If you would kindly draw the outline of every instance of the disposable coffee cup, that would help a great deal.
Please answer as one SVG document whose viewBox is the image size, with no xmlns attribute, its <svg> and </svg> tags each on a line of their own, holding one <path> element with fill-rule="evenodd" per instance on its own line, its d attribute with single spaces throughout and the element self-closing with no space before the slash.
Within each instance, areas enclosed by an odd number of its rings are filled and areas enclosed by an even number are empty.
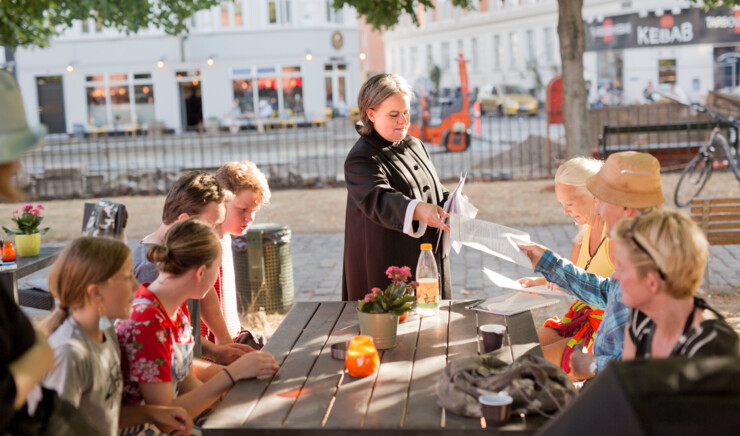
<svg viewBox="0 0 740 436">
<path fill-rule="evenodd" d="M 487 324 L 480 326 L 479 330 L 483 343 L 483 347 L 486 354 L 499 349 L 503 343 L 504 334 L 506 331 L 506 327 L 499 324 Z"/>
<path fill-rule="evenodd" d="M 486 426 L 493 426 L 498 427 L 504 425 L 509 422 L 510 418 L 511 408 L 513 401 L 512 397 L 504 392 L 488 394 L 479 396 L 478 400 L 482 407 L 482 414 L 486 421 Z"/>
</svg>

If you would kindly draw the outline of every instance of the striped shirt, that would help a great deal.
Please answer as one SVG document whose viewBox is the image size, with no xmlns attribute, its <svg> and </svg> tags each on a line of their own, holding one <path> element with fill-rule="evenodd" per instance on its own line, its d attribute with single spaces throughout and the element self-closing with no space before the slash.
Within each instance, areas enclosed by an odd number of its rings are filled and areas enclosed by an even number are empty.
<svg viewBox="0 0 740 436">
<path fill-rule="evenodd" d="M 628 316 L 628 308 L 622 302 L 622 290 L 618 281 L 610 278 L 606 278 L 587 272 L 583 269 L 576 266 L 568 260 L 560 257 L 548 249 L 535 267 L 535 271 L 542 274 L 550 282 L 554 283 L 565 292 L 596 308 L 604 310 L 603 319 L 594 338 L 593 354 L 597 356 L 597 373 L 601 371 L 610 360 L 621 359 L 624 342 L 624 332 Z"/>
<path fill-rule="evenodd" d="M 682 356 L 686 357 L 703 356 L 740 356 L 740 341 L 737 334 L 733 330 L 725 321 L 723 317 L 713 309 L 701 298 L 694 297 L 695 308 L 709 310 L 717 317 L 713 319 L 706 319 L 700 323 L 684 332 L 672 350 L 669 356 Z M 628 329 L 630 337 L 635 346 L 635 358 L 651 358 L 650 352 L 655 325 L 654 321 L 644 313 L 632 307 L 629 314 Z"/>
</svg>

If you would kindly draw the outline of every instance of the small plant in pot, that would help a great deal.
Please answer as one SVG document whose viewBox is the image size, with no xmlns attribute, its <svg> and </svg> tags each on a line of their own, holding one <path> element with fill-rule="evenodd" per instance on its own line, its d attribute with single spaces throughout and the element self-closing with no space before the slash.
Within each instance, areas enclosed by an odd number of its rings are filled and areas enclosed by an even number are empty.
<svg viewBox="0 0 740 436">
<path fill-rule="evenodd" d="M 361 334 L 372 336 L 376 347 L 380 349 L 394 348 L 396 344 L 396 334 L 399 317 L 405 318 L 406 314 L 415 308 L 416 302 L 414 292 L 418 284 L 414 282 L 407 282 L 411 276 L 410 268 L 406 266 L 402 267 L 391 266 L 387 269 L 386 274 L 392 282 L 383 290 L 374 287 L 363 299 L 358 302 L 358 314 L 360 321 Z"/>
<path fill-rule="evenodd" d="M 18 255 L 22 257 L 29 257 L 38 255 L 41 243 L 40 237 L 47 232 L 50 228 L 39 228 L 43 219 L 42 214 L 44 208 L 42 204 L 38 204 L 35 208 L 32 204 L 27 204 L 19 211 L 15 210 L 12 219 L 16 224 L 18 230 L 13 230 L 3 226 L 3 230 L 10 236 L 15 235 L 15 244 Z"/>
</svg>

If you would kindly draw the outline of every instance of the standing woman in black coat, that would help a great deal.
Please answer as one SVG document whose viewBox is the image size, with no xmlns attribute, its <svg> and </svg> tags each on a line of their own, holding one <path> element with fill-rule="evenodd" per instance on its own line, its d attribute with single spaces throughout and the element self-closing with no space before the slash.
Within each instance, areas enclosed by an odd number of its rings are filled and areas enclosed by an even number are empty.
<svg viewBox="0 0 740 436">
<path fill-rule="evenodd" d="M 361 121 L 358 130 L 361 136 L 349 153 L 345 162 L 345 176 L 348 192 L 346 215 L 342 297 L 344 301 L 361 299 L 374 287 L 384 288 L 390 282 L 384 271 L 390 266 L 410 266 L 414 277 L 421 243 L 433 243 L 440 278 L 440 295 L 442 299 L 451 299 L 449 258 L 442 258 L 442 250 L 436 247 L 439 233 L 450 229 L 442 220 L 448 216 L 441 206 L 450 194 L 441 183 L 425 146 L 419 139 L 407 135 L 410 122 L 410 101 L 414 93 L 406 80 L 394 74 L 380 74 L 370 78 L 363 85 L 357 98 Z"/>
</svg>

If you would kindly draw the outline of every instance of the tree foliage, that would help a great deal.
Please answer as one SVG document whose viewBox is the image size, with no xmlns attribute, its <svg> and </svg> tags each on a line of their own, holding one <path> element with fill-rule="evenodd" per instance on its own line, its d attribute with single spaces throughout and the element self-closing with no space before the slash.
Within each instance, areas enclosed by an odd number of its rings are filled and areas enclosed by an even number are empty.
<svg viewBox="0 0 740 436">
<path fill-rule="evenodd" d="M 691 0 L 692 5 L 701 7 L 702 6 L 707 9 L 712 8 L 729 7 L 736 6 L 740 6 L 740 0 Z"/>
<path fill-rule="evenodd" d="M 376 29 L 387 28 L 393 27 L 397 24 L 402 13 L 408 13 L 414 24 L 418 26 L 420 23 L 417 14 L 419 6 L 423 6 L 428 9 L 434 9 L 433 0 L 334 0 L 333 4 L 335 9 L 339 9 L 345 4 L 349 5 L 355 8 L 359 15 L 364 16 L 367 23 L 371 25 Z M 473 0 L 451 0 L 452 5 L 461 7 L 467 9 L 473 9 Z"/>
<path fill-rule="evenodd" d="M 162 28 L 167 34 L 178 34 L 188 31 L 185 20 L 198 11 L 220 4 L 221 0 L 77 0 L 0 0 L 0 44 L 12 47 L 37 46 L 43 47 L 49 45 L 49 40 L 71 26 L 75 20 L 95 19 L 104 27 L 115 28 L 128 34 L 149 27 Z"/>
</svg>

